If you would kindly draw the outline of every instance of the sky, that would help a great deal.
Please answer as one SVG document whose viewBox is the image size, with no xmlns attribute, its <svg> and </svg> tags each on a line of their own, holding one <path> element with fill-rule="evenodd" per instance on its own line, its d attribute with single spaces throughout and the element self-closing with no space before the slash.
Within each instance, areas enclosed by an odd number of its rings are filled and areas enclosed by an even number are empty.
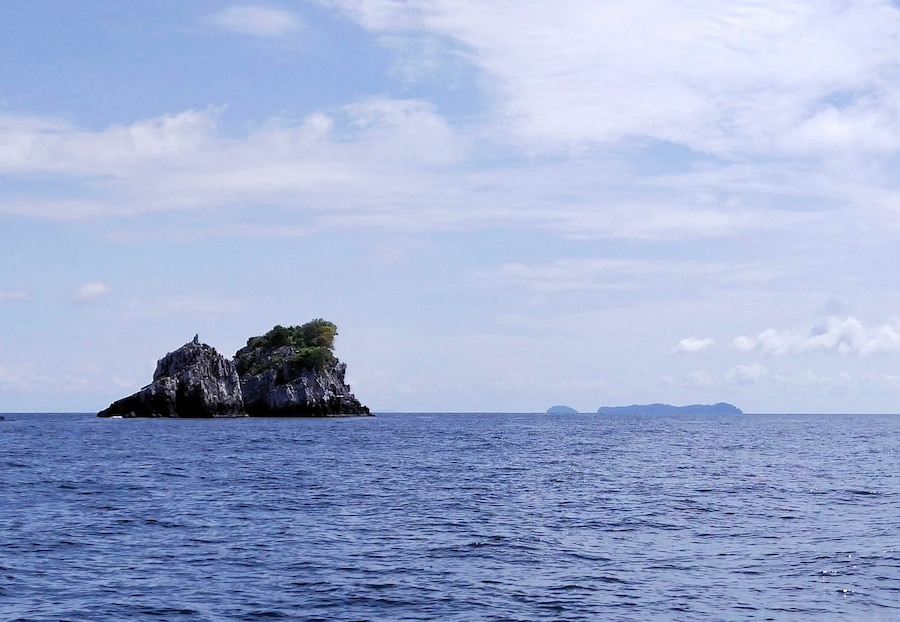
<svg viewBox="0 0 900 622">
<path fill-rule="evenodd" d="M 263 2 L 87 0 L 11 0 L 0 3 L 0 411 L 96 412 L 150 382 L 156 361 L 195 335 L 227 356 L 276 324 L 295 325 L 320 317 L 338 324 L 337 352 L 356 396 L 375 411 L 540 412 L 558 403 L 588 412 L 607 405 L 659 402 L 678 404 L 730 402 L 748 412 L 900 413 L 900 6 L 886 0 L 631 0 L 275 0 Z"/>
</svg>

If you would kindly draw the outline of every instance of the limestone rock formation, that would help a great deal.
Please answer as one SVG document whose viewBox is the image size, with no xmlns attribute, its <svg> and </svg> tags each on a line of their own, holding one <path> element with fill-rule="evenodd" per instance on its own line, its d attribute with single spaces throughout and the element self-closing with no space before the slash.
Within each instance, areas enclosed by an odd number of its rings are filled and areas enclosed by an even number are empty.
<svg viewBox="0 0 900 622">
<path fill-rule="evenodd" d="M 332 354 L 336 325 L 320 319 L 297 327 L 277 326 L 263 336 L 250 338 L 246 346 L 236 353 L 235 362 L 240 378 L 245 410 L 252 416 L 350 416 L 369 415 L 369 409 L 358 401 L 345 381 L 346 366 Z"/>
<path fill-rule="evenodd" d="M 101 417 L 173 417 L 196 418 L 245 416 L 239 378 L 233 363 L 221 355 L 213 347 L 199 342 L 196 335 L 193 340 L 159 360 L 151 383 L 136 393 L 113 403 L 106 409 L 97 414 Z"/>
<path fill-rule="evenodd" d="M 350 416 L 369 415 L 369 409 L 358 401 L 345 381 L 346 366 L 335 357 L 332 350 L 337 330 L 335 324 L 319 319 L 296 327 L 277 326 L 263 336 L 250 338 L 246 347 L 239 350 L 233 362 L 219 355 L 212 347 L 200 343 L 198 336 L 177 350 L 168 354 L 158 362 L 152 383 L 133 395 L 117 401 L 99 413 L 99 417 L 214 417 L 255 416 Z"/>
</svg>

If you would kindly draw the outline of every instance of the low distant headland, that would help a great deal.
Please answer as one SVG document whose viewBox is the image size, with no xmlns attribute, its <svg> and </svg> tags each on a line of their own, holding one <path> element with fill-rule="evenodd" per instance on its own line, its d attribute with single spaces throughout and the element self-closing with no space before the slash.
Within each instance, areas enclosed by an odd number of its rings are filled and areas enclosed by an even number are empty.
<svg viewBox="0 0 900 622">
<path fill-rule="evenodd" d="M 667 415 L 682 414 L 705 415 L 720 415 L 743 414 L 739 408 L 729 403 L 721 402 L 712 405 L 698 404 L 683 406 L 676 406 L 660 403 L 651 404 L 609 407 L 602 407 L 598 409 L 597 414 L 614 415 Z"/>
<path fill-rule="evenodd" d="M 227 359 L 210 346 L 199 342 L 199 336 L 159 360 L 151 383 L 136 393 L 113 403 L 106 409 L 98 413 L 98 417 L 150 417 L 205 418 L 255 416 L 259 417 L 276 416 L 321 417 L 370 415 L 369 409 L 358 401 L 345 381 L 346 366 L 334 356 L 333 349 L 337 326 L 320 318 L 300 326 L 288 327 L 276 326 L 264 335 L 248 339 L 247 345 L 236 353 L 234 361 Z"/>
</svg>

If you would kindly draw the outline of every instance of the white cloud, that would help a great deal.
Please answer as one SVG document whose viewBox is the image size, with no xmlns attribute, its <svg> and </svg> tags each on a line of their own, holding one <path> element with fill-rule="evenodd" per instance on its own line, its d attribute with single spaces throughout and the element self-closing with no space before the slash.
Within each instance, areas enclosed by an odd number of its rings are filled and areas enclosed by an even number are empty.
<svg viewBox="0 0 900 622">
<path fill-rule="evenodd" d="M 875 119 L 889 119 L 899 106 L 888 94 L 898 65 L 893 43 L 900 32 L 900 12 L 889 0 L 800 2 L 769 0 L 740 0 L 724 3 L 714 0 L 677 3 L 655 0 L 626 3 L 600 3 L 589 0 L 563 0 L 549 13 L 543 0 L 483 2 L 476 0 L 423 0 L 413 3 L 390 0 L 333 0 L 366 27 L 378 32 L 423 31 L 457 41 L 490 79 L 498 117 L 503 119 L 511 132 L 534 145 L 563 145 L 585 141 L 609 142 L 628 137 L 650 137 L 703 151 L 723 153 L 780 149 L 783 137 L 835 104 L 829 100 L 842 96 L 848 109 L 863 101 L 869 102 Z M 895 124 L 876 122 L 875 127 L 895 133 L 899 129 Z"/>
<path fill-rule="evenodd" d="M 298 121 L 284 118 L 271 119 L 243 137 L 224 137 L 218 128 L 222 109 L 192 110 L 91 132 L 50 120 L 42 124 L 31 118 L 0 118 L 0 174 L 25 175 L 51 174 L 70 184 L 67 197 L 4 197 L 0 202 L 0 213 L 61 220 L 122 216 L 149 211 L 257 206 L 278 207 L 296 220 L 270 229 L 279 236 L 287 229 L 310 231 L 312 225 L 327 227 L 361 226 L 408 231 L 461 226 L 532 226 L 576 237 L 606 236 L 645 239 L 718 236 L 797 223 L 797 218 L 768 210 L 730 209 L 729 214 L 689 200 L 707 181 L 699 179 L 656 187 L 644 184 L 638 196 L 623 197 L 620 187 L 633 183 L 614 171 L 598 177 L 596 169 L 569 168 L 557 163 L 516 162 L 499 169 L 460 166 L 475 155 L 477 147 L 467 133 L 456 130 L 426 101 L 373 98 L 329 112 L 316 112 Z M 218 218 L 210 230 L 228 230 L 228 223 Z M 567 178 L 566 193 L 560 196 L 559 177 Z M 247 228 L 240 232 L 251 236 L 263 232 Z"/>
<path fill-rule="evenodd" d="M 757 343 L 755 339 L 745 336 L 740 336 L 735 338 L 732 343 L 734 348 L 741 351 L 747 352 L 751 351 L 755 349 Z"/>
<path fill-rule="evenodd" d="M 219 207 L 250 202 L 279 205 L 302 211 L 355 209 L 373 211 L 422 201 L 422 193 L 435 192 L 432 168 L 451 165 L 457 157 L 455 138 L 444 120 L 427 103 L 411 100 L 372 99 L 336 111 L 342 122 L 340 136 L 334 131 L 335 119 L 322 113 L 313 114 L 298 122 L 275 118 L 242 139 L 223 138 L 217 130 L 219 110 L 191 111 L 92 132 L 75 129 L 34 130 L 31 121 L 0 126 L 0 173 L 17 174 L 53 173 L 73 179 L 104 180 L 85 189 L 77 186 L 75 190 L 91 195 L 91 199 L 43 200 L 39 198 L 0 201 L 1 213 L 28 213 L 29 208 L 61 218 L 77 215 L 124 214 L 143 211 Z"/>
<path fill-rule="evenodd" d="M 211 147 L 219 110 L 211 109 L 204 111 L 187 111 L 179 114 L 138 121 L 128 126 L 112 126 L 100 132 L 85 131 L 74 127 L 50 122 L 41 125 L 31 118 L 18 119 L 8 116 L 0 119 L 0 173 L 55 173 L 72 176 L 106 177 L 126 179 L 153 166 L 171 167 L 185 164 L 199 153 Z"/>
<path fill-rule="evenodd" d="M 217 27 L 236 33 L 265 38 L 279 38 L 292 33 L 300 29 L 302 25 L 298 17 L 287 11 L 267 7 L 252 5 L 235 5 L 209 16 L 208 21 Z"/>
<path fill-rule="evenodd" d="M 87 385 L 87 381 L 82 378 L 67 376 L 54 377 L 41 373 L 35 364 L 28 363 L 19 363 L 11 365 L 0 365 L 0 388 L 6 391 L 26 391 L 36 389 L 40 390 L 48 387 L 72 389 L 82 388 Z"/>
<path fill-rule="evenodd" d="M 8 301 L 21 300 L 25 300 L 28 296 L 27 292 L 23 291 L 12 291 L 4 290 L 0 289 L 0 303 Z"/>
<path fill-rule="evenodd" d="M 232 313 L 245 308 L 249 305 L 241 301 L 213 298 L 207 298 L 192 296 L 185 296 L 183 297 L 172 298 L 161 302 L 159 307 L 162 312 L 172 312 L 180 314 L 205 314 Z M 153 308 L 148 303 L 147 308 Z"/>
<path fill-rule="evenodd" d="M 711 348 L 716 342 L 710 338 L 703 338 L 689 337 L 680 340 L 673 351 L 677 353 L 692 353 L 697 352 Z"/>
<path fill-rule="evenodd" d="M 807 369 L 791 375 L 780 375 L 776 376 L 776 380 L 780 383 L 792 386 L 797 386 L 806 387 L 821 384 L 828 384 L 830 380 L 826 377 L 821 377 L 813 370 Z"/>
<path fill-rule="evenodd" d="M 33 365 L 27 365 L 5 366 L 0 365 L 0 386 L 7 388 L 23 388 L 33 383 L 42 379 L 37 373 Z"/>
<path fill-rule="evenodd" d="M 74 301 L 81 303 L 90 301 L 102 296 L 108 295 L 111 291 L 110 287 L 105 284 L 97 282 L 85 284 L 74 293 Z"/>
<path fill-rule="evenodd" d="M 767 354 L 782 355 L 812 352 L 833 352 L 841 354 L 851 354 L 867 355 L 880 352 L 900 350 L 900 318 L 877 327 L 867 328 L 858 320 L 852 317 L 829 317 L 825 322 L 803 330 L 789 330 L 781 331 L 771 328 L 764 330 L 754 337 L 746 336 L 739 336 L 732 342 L 735 348 L 742 351 L 759 351 Z"/>
<path fill-rule="evenodd" d="M 190 110 L 91 131 L 53 119 L 0 116 L 0 175 L 56 175 L 71 185 L 66 195 L 0 198 L 0 213 L 61 220 L 126 216 L 138 212 L 255 206 L 281 208 L 289 220 L 268 229 L 272 234 L 326 227 L 368 227 L 406 232 L 467 226 L 537 228 L 574 238 L 610 237 L 634 240 L 700 239 L 733 236 L 746 231 L 764 232 L 820 226 L 816 210 L 796 210 L 798 204 L 828 205 L 836 195 L 843 201 L 864 203 L 867 210 L 888 208 L 900 193 L 868 185 L 826 182 L 827 178 L 797 167 L 718 163 L 676 174 L 647 176 L 631 170 L 627 153 L 602 153 L 571 160 L 516 158 L 481 167 L 482 148 L 496 149 L 494 138 L 482 128 L 455 126 L 432 105 L 421 100 L 373 98 L 332 110 L 316 112 L 301 119 L 272 118 L 243 135 L 227 135 L 218 128 L 225 109 Z M 747 265 L 735 278 L 763 280 L 774 276 Z M 204 231 L 226 231 L 229 223 L 218 219 Z M 245 235 L 265 234 L 261 228 L 231 228 Z"/>
<path fill-rule="evenodd" d="M 415 238 L 411 238 L 396 237 L 388 240 L 381 241 L 373 245 L 367 256 L 367 261 L 377 266 L 386 267 L 407 261 L 417 252 L 421 250 L 424 246 L 421 241 Z"/>
<path fill-rule="evenodd" d="M 714 382 L 710 374 L 704 370 L 697 370 L 686 375 L 685 380 L 691 385 L 699 387 L 707 387 L 713 385 Z"/>
<path fill-rule="evenodd" d="M 704 239 L 803 227 L 813 237 L 822 211 L 838 204 L 854 208 L 853 219 L 866 212 L 893 219 L 899 193 L 875 168 L 846 169 L 839 181 L 813 161 L 815 154 L 891 153 L 900 147 L 900 100 L 889 77 L 900 64 L 893 52 L 894 34 L 900 34 L 900 12 L 883 0 L 851 5 L 835 0 L 812 5 L 763 0 L 615 3 L 567 0 L 549 16 L 543 1 L 335 0 L 330 3 L 382 37 L 435 42 L 435 49 L 470 61 L 484 72 L 492 105 L 477 121 L 451 122 L 427 101 L 377 98 L 295 119 L 264 119 L 245 135 L 227 135 L 218 128 L 223 109 L 192 110 L 89 131 L 56 119 L 0 115 L 0 174 L 25 175 L 56 174 L 73 185 L 67 195 L 0 198 L 0 213 L 59 219 L 110 217 L 148 211 L 255 206 L 280 208 L 290 221 L 268 228 L 269 233 L 355 226 L 410 231 L 468 226 L 537 228 L 574 238 L 609 237 L 633 240 Z M 221 27 L 254 29 L 254 34 L 276 37 L 300 26 L 295 15 L 275 8 L 241 3 L 214 14 Z M 639 172 L 645 156 L 678 145 L 683 171 L 649 175 Z M 402 54 L 420 55 L 416 45 L 390 45 Z M 508 156 L 510 137 L 525 148 Z M 238 230 L 217 218 L 216 230 Z M 246 235 L 265 234 L 262 227 L 247 227 Z M 570 157 L 556 158 L 562 146 Z M 719 158 L 697 158 L 704 151 Z"/>
<path fill-rule="evenodd" d="M 758 381 L 769 374 L 768 368 L 758 363 L 752 363 L 745 365 L 739 365 L 728 371 L 725 377 L 726 381 L 732 383 L 754 383 Z"/>
<path fill-rule="evenodd" d="M 373 30 L 388 30 L 401 31 L 422 27 L 422 22 L 410 3 L 406 0 L 331 0 L 331 3 L 358 21 L 366 28 Z"/>
<path fill-rule="evenodd" d="M 695 283 L 700 281 L 722 283 L 738 283 L 743 284 L 767 281 L 775 277 L 776 273 L 751 265 L 737 264 L 733 265 L 717 262 L 667 261 L 599 258 L 578 258 L 574 259 L 560 259 L 544 265 L 530 265 L 522 263 L 507 264 L 494 269 L 479 272 L 479 277 L 490 282 L 503 285 L 521 286 L 546 293 L 585 290 L 623 290 L 644 288 L 649 281 L 664 284 L 678 280 Z"/>
<path fill-rule="evenodd" d="M 785 149 L 804 153 L 835 153 L 839 155 L 870 152 L 895 153 L 900 147 L 900 110 L 889 101 L 872 100 L 861 102 L 843 109 L 828 105 L 811 117 L 798 124 L 784 139 Z M 888 96 L 896 101 L 896 92 Z"/>
<path fill-rule="evenodd" d="M 365 131 L 365 141 L 372 143 L 382 149 L 391 145 L 397 150 L 390 154 L 380 154 L 401 158 L 409 157 L 421 162 L 424 158 L 426 162 L 443 163 L 454 162 L 457 158 L 453 133 L 447 122 L 439 115 L 431 104 L 416 100 L 402 100 L 383 98 L 373 98 L 360 103 L 347 106 L 343 109 L 349 116 L 352 125 Z"/>
</svg>

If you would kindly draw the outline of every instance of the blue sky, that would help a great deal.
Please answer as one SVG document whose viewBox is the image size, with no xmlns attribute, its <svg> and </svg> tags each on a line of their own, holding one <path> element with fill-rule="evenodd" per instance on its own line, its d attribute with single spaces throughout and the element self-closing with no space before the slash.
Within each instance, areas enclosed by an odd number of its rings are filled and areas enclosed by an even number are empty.
<svg viewBox="0 0 900 622">
<path fill-rule="evenodd" d="M 600 3 L 592 0 L 303 0 L 259 3 L 48 0 L 0 5 L 0 411 L 95 411 L 149 382 L 157 358 L 199 335 L 228 356 L 254 334 L 324 316 L 339 325 L 337 349 L 357 397 L 377 411 L 539 411 L 561 402 L 582 410 L 638 402 L 732 402 L 749 412 L 900 412 L 900 213 L 900 8 L 881 0 Z"/>
</svg>

